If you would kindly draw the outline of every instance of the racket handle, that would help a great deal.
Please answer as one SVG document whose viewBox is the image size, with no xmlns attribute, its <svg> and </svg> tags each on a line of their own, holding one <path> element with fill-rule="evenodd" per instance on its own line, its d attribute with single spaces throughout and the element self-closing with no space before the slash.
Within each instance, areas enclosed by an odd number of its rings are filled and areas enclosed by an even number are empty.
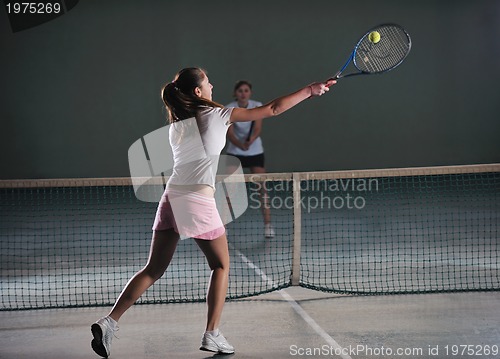
<svg viewBox="0 0 500 359">
<path fill-rule="evenodd" d="M 252 134 L 255 122 L 253 121 L 252 121 L 250 129 L 247 135 L 246 141 L 250 141 Z"/>
<path fill-rule="evenodd" d="M 340 77 L 341 71 L 339 71 L 335 76 L 330 78 L 326 81 L 327 83 L 332 80 L 336 80 L 335 81 L 339 79 Z M 328 84 L 325 86 L 330 87 L 334 84 Z"/>
</svg>

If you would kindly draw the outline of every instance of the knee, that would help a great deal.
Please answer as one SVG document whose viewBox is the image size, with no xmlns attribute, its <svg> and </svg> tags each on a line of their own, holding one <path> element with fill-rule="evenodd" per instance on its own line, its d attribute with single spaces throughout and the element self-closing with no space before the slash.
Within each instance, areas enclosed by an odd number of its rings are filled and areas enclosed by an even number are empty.
<svg viewBox="0 0 500 359">
<path fill-rule="evenodd" d="M 218 271 L 229 272 L 229 261 L 219 261 L 211 263 L 210 264 L 210 269 L 213 271 L 217 270 Z"/>
<path fill-rule="evenodd" d="M 151 266 L 147 265 L 147 266 L 143 268 L 143 272 L 153 280 L 156 281 L 162 277 L 165 272 L 165 269 L 163 268 L 155 268 Z"/>
</svg>

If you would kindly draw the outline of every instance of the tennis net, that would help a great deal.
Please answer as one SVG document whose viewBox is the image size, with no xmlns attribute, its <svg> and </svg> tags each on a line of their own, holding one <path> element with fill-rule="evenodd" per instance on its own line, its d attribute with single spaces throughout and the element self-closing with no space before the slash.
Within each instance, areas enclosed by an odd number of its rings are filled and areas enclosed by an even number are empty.
<svg viewBox="0 0 500 359">
<path fill-rule="evenodd" d="M 500 290 L 500 164 L 398 169 L 246 175 L 248 207 L 244 214 L 227 226 L 231 258 L 231 270 L 228 298 L 236 298 L 260 294 L 293 285 L 334 292 L 356 294 L 382 294 L 489 290 Z M 111 305 L 129 278 L 146 263 L 156 204 L 137 200 L 130 178 L 107 179 L 37 180 L 0 181 L 0 310 Z M 210 272 L 205 259 L 193 240 L 180 241 L 175 257 L 165 275 L 139 299 L 138 303 L 157 303 L 203 301 Z M 275 238 L 264 238 L 263 203 L 269 205 Z M 266 192 L 269 200 L 262 202 L 262 196 Z"/>
</svg>

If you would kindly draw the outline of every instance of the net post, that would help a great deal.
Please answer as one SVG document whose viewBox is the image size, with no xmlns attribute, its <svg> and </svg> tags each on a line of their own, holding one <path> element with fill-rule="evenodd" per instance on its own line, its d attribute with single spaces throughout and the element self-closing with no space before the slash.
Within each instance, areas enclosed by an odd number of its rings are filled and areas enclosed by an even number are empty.
<svg viewBox="0 0 500 359">
<path fill-rule="evenodd" d="M 291 285 L 296 286 L 300 285 L 300 270 L 301 238 L 301 181 L 299 173 L 293 173 L 293 201 L 294 205 L 293 210 L 293 218 L 294 223 L 293 232 L 293 247 L 292 266 L 291 281 Z"/>
</svg>

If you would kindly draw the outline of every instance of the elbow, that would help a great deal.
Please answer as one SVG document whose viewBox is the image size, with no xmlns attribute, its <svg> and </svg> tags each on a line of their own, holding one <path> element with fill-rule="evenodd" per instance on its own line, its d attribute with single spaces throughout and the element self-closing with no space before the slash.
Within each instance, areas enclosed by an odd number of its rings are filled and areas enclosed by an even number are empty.
<svg viewBox="0 0 500 359">
<path fill-rule="evenodd" d="M 270 108 L 271 112 L 270 117 L 272 117 L 277 116 L 283 112 L 279 105 L 280 104 L 272 104 Z"/>
</svg>

